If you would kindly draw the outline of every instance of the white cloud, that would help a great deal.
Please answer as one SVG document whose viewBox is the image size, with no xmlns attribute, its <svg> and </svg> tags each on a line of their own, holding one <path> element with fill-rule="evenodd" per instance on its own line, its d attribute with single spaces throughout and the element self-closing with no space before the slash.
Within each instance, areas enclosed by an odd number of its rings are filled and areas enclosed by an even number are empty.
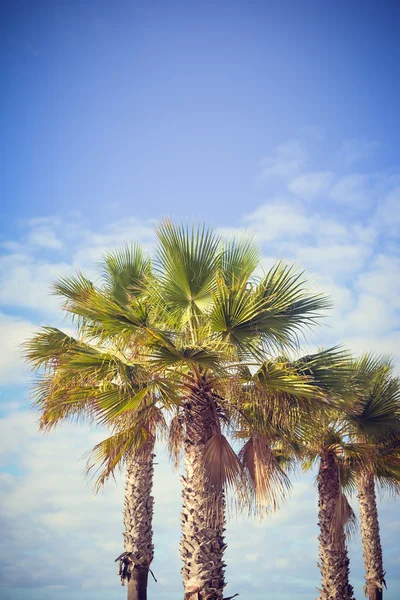
<svg viewBox="0 0 400 600">
<path fill-rule="evenodd" d="M 397 186 L 388 193 L 388 194 L 379 201 L 377 205 L 376 217 L 382 226 L 384 226 L 387 234 L 399 236 L 400 232 L 400 186 Z"/>
<path fill-rule="evenodd" d="M 349 330 L 347 334 L 343 336 L 343 343 L 356 354 L 360 355 L 367 351 L 372 351 L 379 354 L 392 355 L 397 366 L 398 373 L 400 376 L 400 330 L 395 330 L 381 335 L 377 335 L 374 333 L 364 332 L 361 334 Z"/>
<path fill-rule="evenodd" d="M 309 218 L 305 213 L 303 206 L 299 203 L 283 200 L 276 199 L 276 200 L 263 204 L 251 213 L 244 216 L 244 221 L 248 224 L 249 230 L 255 234 L 259 240 L 265 241 L 269 241 L 287 237 L 289 239 L 303 235 L 311 231 L 312 224 Z"/>
<path fill-rule="evenodd" d="M 111 479 L 103 491 L 94 497 L 91 483 L 83 481 L 84 464 L 83 453 L 104 437 L 104 433 L 93 431 L 86 426 L 66 426 L 48 435 L 41 435 L 37 432 L 36 415 L 22 410 L 8 414 L 0 420 L 0 437 L 2 441 L 0 464 L 7 465 L 12 460 L 18 467 L 18 474 L 0 473 L 0 501 L 4 520 L 0 545 L 0 553 L 12 567 L 2 573 L 3 584 L 19 588 L 22 578 L 26 586 L 50 586 L 55 584 L 54 574 L 59 564 L 63 565 L 62 572 L 58 573 L 56 583 L 69 589 L 69 596 L 74 595 L 71 590 L 97 588 L 118 589 L 119 583 L 115 573 L 114 559 L 123 549 L 122 531 L 123 483 L 121 476 L 117 474 L 118 485 Z M 154 493 L 157 498 L 154 526 L 157 555 L 152 569 L 166 581 L 172 569 L 175 576 L 167 587 L 178 593 L 180 586 L 178 550 L 171 553 L 169 546 L 178 542 L 181 498 L 178 474 L 173 474 L 163 454 L 157 451 Z M 97 560 L 93 574 L 93 555 Z"/>
<path fill-rule="evenodd" d="M 334 172 L 329 171 L 321 171 L 317 172 L 314 172 L 303 174 L 288 183 L 288 189 L 299 198 L 309 201 L 322 197 L 329 189 L 332 185 L 335 178 Z"/>
<path fill-rule="evenodd" d="M 40 226 L 50 226 L 54 227 L 58 226 L 62 224 L 62 219 L 57 215 L 50 215 L 48 216 L 36 217 L 29 219 L 25 221 L 28 227 L 34 228 Z"/>
<path fill-rule="evenodd" d="M 390 225 L 394 218 L 394 223 L 399 224 L 396 207 L 398 205 L 398 201 L 400 190 L 400 174 L 390 174 L 383 172 L 374 172 L 372 173 L 350 173 L 339 178 L 334 184 L 329 192 L 329 197 L 339 204 L 346 205 L 360 212 L 370 211 L 375 207 L 377 211 L 375 218 Z"/>
<path fill-rule="evenodd" d="M 396 256 L 380 254 L 376 256 L 366 270 L 358 275 L 356 282 L 357 287 L 364 292 L 375 295 L 383 299 L 391 306 L 396 309 L 400 309 L 400 257 Z"/>
<path fill-rule="evenodd" d="M 283 178 L 295 176 L 306 164 L 307 160 L 307 153 L 304 146 L 299 141 L 291 140 L 276 147 L 270 156 L 265 157 L 261 162 L 261 178 L 266 179 L 272 177 L 283 177 Z"/>
<path fill-rule="evenodd" d="M 36 310 L 47 314 L 59 311 L 60 301 L 51 295 L 50 285 L 55 280 L 65 275 L 72 274 L 73 270 L 72 265 L 65 263 L 53 263 L 37 260 L 31 255 L 12 254 L 0 258 L 0 304 L 11 307 L 21 307 Z"/>
<path fill-rule="evenodd" d="M 370 178 L 365 175 L 355 173 L 353 174 L 342 177 L 334 184 L 329 193 L 329 197 L 340 204 L 352 205 L 356 205 L 361 208 L 364 206 L 369 206 L 371 201 L 371 185 Z"/>
<path fill-rule="evenodd" d="M 317 287 L 331 298 L 333 306 L 329 315 L 329 321 L 336 327 L 345 311 L 350 311 L 355 303 L 355 296 L 352 290 L 346 285 L 337 280 L 334 273 L 329 273 L 327 270 L 324 272 L 313 273 L 313 279 Z"/>
<path fill-rule="evenodd" d="M 345 316 L 345 319 L 338 323 L 338 328 L 345 333 L 351 330 L 356 334 L 359 332 L 363 332 L 369 335 L 375 335 L 380 337 L 386 333 L 391 331 L 399 325 L 400 321 L 399 317 L 384 299 L 372 294 L 359 294 L 357 304 L 353 310 Z"/>
<path fill-rule="evenodd" d="M 135 218 L 128 218 L 111 223 L 100 232 L 85 229 L 81 231 L 81 240 L 77 249 L 73 255 L 73 264 L 84 267 L 87 265 L 93 266 L 99 262 L 104 254 L 117 247 L 134 242 L 142 244 L 145 249 L 150 253 L 152 252 L 155 242 L 154 221 L 141 221 Z"/>
<path fill-rule="evenodd" d="M 362 244 L 340 243 L 342 244 L 332 243 L 327 244 L 321 243 L 317 245 L 298 245 L 294 250 L 296 259 L 307 267 L 322 273 L 338 274 L 355 273 L 361 269 L 373 250 Z"/>
<path fill-rule="evenodd" d="M 1 332 L 0 341 L 0 385 L 9 385 L 19 383 L 24 380 L 24 374 L 25 372 L 21 356 L 21 344 L 35 331 L 35 326 L 31 323 L 24 319 L 10 316 L 0 313 L 0 328 Z"/>
<path fill-rule="evenodd" d="M 148 252 L 152 251 L 155 239 L 154 229 L 151 221 L 143 222 L 137 219 L 130 218 L 108 224 L 100 233 L 86 228 L 79 220 L 63 223 L 52 217 L 34 219 L 29 222 L 30 229 L 28 235 L 22 236 L 21 240 L 8 240 L 2 244 L 10 251 L 0 258 L 0 305 L 30 309 L 49 315 L 60 314 L 60 301 L 52 295 L 50 287 L 53 282 L 61 277 L 74 274 L 78 270 L 83 270 L 87 276 L 97 280 L 99 275 L 98 264 L 105 253 L 124 244 L 134 241 L 142 244 Z M 51 252 L 45 257 L 37 252 L 63 248 L 69 262 L 52 261 Z M 50 229 L 50 225 L 59 228 L 57 235 Z"/>
<path fill-rule="evenodd" d="M 57 249 L 62 248 L 62 241 L 56 237 L 55 232 L 51 228 L 43 226 L 33 228 L 27 238 L 28 244 L 45 248 Z"/>
</svg>

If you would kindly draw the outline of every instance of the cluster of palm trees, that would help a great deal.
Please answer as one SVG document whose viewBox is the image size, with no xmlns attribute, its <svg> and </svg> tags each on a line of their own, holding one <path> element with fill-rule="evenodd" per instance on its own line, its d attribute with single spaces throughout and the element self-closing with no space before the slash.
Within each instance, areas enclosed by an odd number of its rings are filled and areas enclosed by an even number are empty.
<svg viewBox="0 0 400 600">
<path fill-rule="evenodd" d="M 318 322 L 323 311 L 330 307 L 328 297 L 310 290 L 304 274 L 279 262 L 264 275 L 255 276 L 261 270 L 258 250 L 246 238 L 224 242 L 209 228 L 176 226 L 167 220 L 156 229 L 158 245 L 152 260 L 136 244 L 105 255 L 100 280 L 94 283 L 81 274 L 60 280 L 53 286 L 76 329 L 73 337 L 53 327 L 45 327 L 25 343 L 24 353 L 32 368 L 39 370 L 34 387 L 34 403 L 40 412 L 40 429 L 49 430 L 65 420 L 85 420 L 108 427 L 109 437 L 95 447 L 89 457 L 88 470 L 97 469 L 98 487 L 122 464 L 126 467 L 124 552 L 118 557 L 118 572 L 128 591 L 128 600 L 144 600 L 154 551 L 152 537 L 153 498 L 152 493 L 154 446 L 157 438 L 166 444 L 177 466 L 183 456 L 181 542 L 182 572 L 185 600 L 222 600 L 224 587 L 224 528 L 228 501 L 237 509 L 265 515 L 276 509 L 290 489 L 290 474 L 294 468 L 308 468 L 318 461 L 321 600 L 352 600 L 354 591 L 350 584 L 346 537 L 354 524 L 354 516 L 346 495 L 358 490 L 367 590 L 370 600 L 382 598 L 384 578 L 374 482 L 397 491 L 400 474 L 400 385 L 387 358 L 367 355 L 356 361 L 338 346 L 298 358 L 303 334 Z"/>
</svg>

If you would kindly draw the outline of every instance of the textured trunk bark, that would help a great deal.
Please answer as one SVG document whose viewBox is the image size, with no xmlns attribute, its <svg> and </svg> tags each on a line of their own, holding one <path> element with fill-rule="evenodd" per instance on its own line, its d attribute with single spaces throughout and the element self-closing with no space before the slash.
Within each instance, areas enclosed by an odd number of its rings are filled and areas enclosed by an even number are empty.
<svg viewBox="0 0 400 600">
<path fill-rule="evenodd" d="M 357 480 L 360 515 L 360 521 L 366 578 L 365 592 L 369 600 L 382 600 L 383 596 L 383 585 L 385 585 L 381 544 L 374 482 L 374 475 L 365 470 L 358 474 Z"/>
<path fill-rule="evenodd" d="M 153 559 L 154 549 L 152 538 L 153 498 L 151 494 L 153 478 L 154 439 L 150 439 L 138 454 L 133 454 L 127 459 L 124 510 L 124 533 L 125 551 L 119 558 L 119 572 L 123 586 L 127 583 L 127 600 L 147 600 L 147 584 L 150 565 Z"/>
<path fill-rule="evenodd" d="M 185 421 L 184 458 L 186 473 L 182 480 L 183 489 L 182 532 L 180 549 L 183 562 L 182 572 L 185 596 L 185 600 L 222 600 L 225 587 L 223 553 L 226 547 L 224 543 L 225 505 L 223 492 L 213 489 L 207 479 L 203 463 L 205 445 L 214 432 L 215 414 L 206 394 L 202 397 L 189 398 L 184 407 Z"/>
<path fill-rule="evenodd" d="M 340 486 L 337 466 L 334 454 L 326 451 L 321 457 L 318 479 L 319 507 L 319 525 L 320 529 L 319 542 L 319 555 L 320 561 L 319 566 L 322 578 L 322 587 L 319 600 L 354 600 L 353 589 L 349 582 L 349 559 L 347 553 L 345 534 L 343 530 L 333 537 L 332 532 L 332 524 L 336 503 L 340 493 Z"/>
</svg>

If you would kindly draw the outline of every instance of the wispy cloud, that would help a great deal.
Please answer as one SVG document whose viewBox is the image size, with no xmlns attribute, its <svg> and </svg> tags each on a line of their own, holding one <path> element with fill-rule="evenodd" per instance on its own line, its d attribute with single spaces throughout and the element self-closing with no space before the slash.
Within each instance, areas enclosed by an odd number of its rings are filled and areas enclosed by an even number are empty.
<svg viewBox="0 0 400 600">
<path fill-rule="evenodd" d="M 247 226 L 256 236 L 260 241 L 269 241 L 279 239 L 289 239 L 311 232 L 312 224 L 307 216 L 301 203 L 292 202 L 285 199 L 275 199 L 261 205 L 257 209 L 243 217 L 243 220 Z"/>
<path fill-rule="evenodd" d="M 0 312 L 0 328 L 1 332 L 0 341 L 0 386 L 21 383 L 25 378 L 25 372 L 21 357 L 21 346 L 28 337 L 33 334 L 36 326 L 31 322 L 21 317 L 13 317 Z"/>
<path fill-rule="evenodd" d="M 307 164 L 307 152 L 303 144 L 296 140 L 291 140 L 276 147 L 272 153 L 261 160 L 260 165 L 262 179 L 267 179 L 271 177 L 289 177 L 294 176 Z"/>
</svg>

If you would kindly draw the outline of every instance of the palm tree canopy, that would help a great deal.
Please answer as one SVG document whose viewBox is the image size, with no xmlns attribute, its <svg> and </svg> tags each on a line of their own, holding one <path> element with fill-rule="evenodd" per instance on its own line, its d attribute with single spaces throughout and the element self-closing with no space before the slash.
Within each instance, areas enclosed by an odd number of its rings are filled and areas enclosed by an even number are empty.
<svg viewBox="0 0 400 600">
<path fill-rule="evenodd" d="M 353 365 L 355 382 L 358 389 L 352 404 L 346 412 L 346 417 L 351 429 L 350 435 L 361 440 L 378 442 L 386 441 L 388 437 L 400 435 L 400 379 L 393 374 L 394 369 L 392 362 L 389 357 L 381 357 L 367 354 L 354 361 Z"/>
<path fill-rule="evenodd" d="M 156 407 L 178 415 L 183 400 L 200 390 L 207 393 L 215 410 L 215 435 L 207 456 L 219 456 L 222 464 L 214 465 L 223 485 L 233 481 L 232 453 L 220 427 L 235 428 L 239 419 L 249 418 L 261 403 L 276 410 L 277 401 L 298 411 L 299 403 L 326 402 L 323 386 L 327 387 L 334 363 L 342 360 L 339 349 L 332 349 L 323 356 L 314 355 L 301 364 L 273 360 L 274 353 L 297 348 L 302 335 L 319 320 L 322 313 L 330 304 L 327 297 L 310 289 L 305 274 L 279 261 L 261 278 L 254 274 L 261 264 L 256 246 L 246 238 L 224 242 L 212 231 L 206 227 L 175 226 L 167 220 L 156 229 L 158 244 L 154 260 L 150 261 L 136 244 L 104 256 L 100 283 L 94 283 L 81 274 L 59 280 L 54 286 L 54 293 L 63 300 L 63 305 L 78 330 L 74 338 L 54 328 L 45 328 L 25 344 L 25 355 L 31 366 L 43 371 L 36 388 L 36 403 L 41 412 L 42 426 L 48 429 L 64 419 L 87 416 L 114 429 L 113 435 L 93 455 L 102 461 L 109 459 L 107 470 L 111 473 L 122 457 L 126 439 L 143 439 L 139 430 L 132 434 L 139 422 L 143 432 L 149 419 L 155 422 L 154 411 Z M 323 362 L 331 364 L 331 372 L 324 369 Z"/>
</svg>

